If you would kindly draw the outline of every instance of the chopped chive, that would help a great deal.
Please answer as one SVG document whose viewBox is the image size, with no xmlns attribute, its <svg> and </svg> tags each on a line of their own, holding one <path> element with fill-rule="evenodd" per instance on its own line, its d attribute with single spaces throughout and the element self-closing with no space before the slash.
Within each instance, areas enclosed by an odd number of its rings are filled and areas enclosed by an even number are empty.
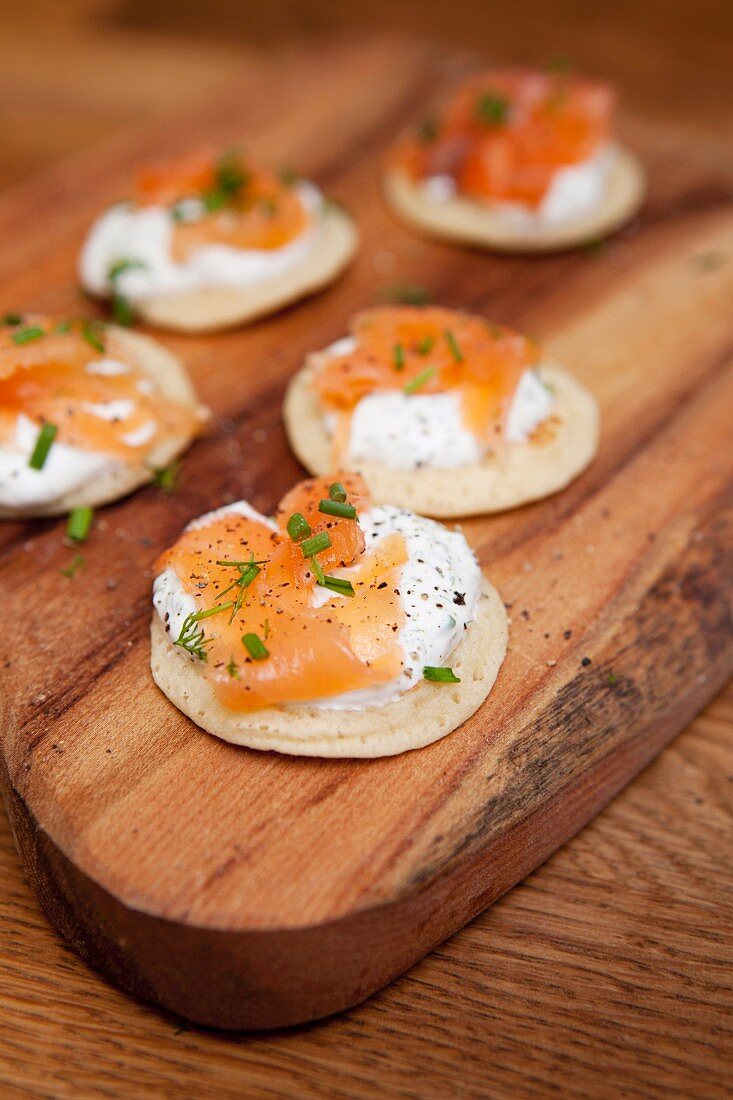
<svg viewBox="0 0 733 1100">
<path fill-rule="evenodd" d="M 331 540 L 327 531 L 322 531 L 305 540 L 300 544 L 304 557 L 310 557 L 327 549 L 331 546 Z"/>
<path fill-rule="evenodd" d="M 506 121 L 509 110 L 509 104 L 506 98 L 498 94 L 486 93 L 479 97 L 476 102 L 474 114 L 477 120 L 487 125 L 500 125 Z"/>
<path fill-rule="evenodd" d="M 269 656 L 269 651 L 256 633 L 245 633 L 241 639 L 250 656 L 254 660 L 263 660 Z"/>
<path fill-rule="evenodd" d="M 174 492 L 177 486 L 181 467 L 181 461 L 175 460 L 166 467 L 156 468 L 153 471 L 153 485 L 165 492 Z"/>
<path fill-rule="evenodd" d="M 318 585 L 325 586 L 325 575 L 322 568 L 315 555 L 312 555 L 309 560 Z"/>
<path fill-rule="evenodd" d="M 15 313 L 7 313 L 2 318 L 1 325 L 10 326 L 16 326 L 22 324 L 22 315 Z"/>
<path fill-rule="evenodd" d="M 233 604 L 232 612 L 230 616 L 229 623 L 233 622 L 234 618 L 238 613 L 242 606 L 247 588 L 252 584 L 261 571 L 260 566 L 254 560 L 254 556 L 252 553 L 252 560 L 246 563 L 242 569 L 241 574 L 233 584 L 228 587 L 222 595 L 226 594 L 235 587 L 239 587 L 239 591 L 236 599 Z"/>
<path fill-rule="evenodd" d="M 332 483 L 329 487 L 329 497 L 332 501 L 341 502 L 345 502 L 347 499 L 347 494 L 344 486 L 340 483 Z"/>
<path fill-rule="evenodd" d="M 311 534 L 311 527 L 301 512 L 295 512 L 289 518 L 286 525 L 288 534 L 293 541 L 299 542 Z"/>
<path fill-rule="evenodd" d="M 438 132 L 438 126 L 435 119 L 428 117 L 423 120 L 419 125 L 417 131 L 418 138 L 422 143 L 429 144 L 436 140 Z"/>
<path fill-rule="evenodd" d="M 415 392 L 420 388 L 436 374 L 437 368 L 433 366 L 423 371 L 404 386 L 403 390 L 405 394 L 411 394 Z"/>
<path fill-rule="evenodd" d="M 112 298 L 112 315 L 115 322 L 120 325 L 125 327 L 129 327 L 134 323 L 136 315 L 134 307 L 128 298 L 118 294 Z"/>
<path fill-rule="evenodd" d="M 400 344 L 395 344 L 393 350 L 393 361 L 395 370 L 400 371 L 404 368 L 405 362 L 405 355 L 403 346 Z"/>
<path fill-rule="evenodd" d="M 459 683 L 462 681 L 455 674 L 451 668 L 446 666 L 425 666 L 423 670 L 424 679 L 431 682 L 440 683 Z"/>
<path fill-rule="evenodd" d="M 404 283 L 399 283 L 383 288 L 379 296 L 381 300 L 393 304 L 418 305 L 426 305 L 430 300 L 430 294 L 428 290 L 420 285 Z"/>
<path fill-rule="evenodd" d="M 423 356 L 427 355 L 433 348 L 436 342 L 435 337 L 427 336 L 420 340 L 417 345 L 417 350 L 419 355 Z"/>
<path fill-rule="evenodd" d="M 345 579 L 328 575 L 324 575 L 323 580 L 319 580 L 320 585 L 339 594 L 351 597 L 354 597 L 355 593 L 352 583 Z"/>
<path fill-rule="evenodd" d="M 228 601 L 225 603 L 215 605 L 211 608 L 191 614 L 187 617 L 191 622 L 195 623 L 201 620 L 212 616 L 230 608 L 233 605 L 234 601 Z"/>
<path fill-rule="evenodd" d="M 75 553 L 68 567 L 59 569 L 60 574 L 68 578 L 73 578 L 79 570 L 85 566 L 86 562 L 82 553 Z"/>
<path fill-rule="evenodd" d="M 258 565 L 262 565 L 266 563 L 266 559 L 258 560 L 252 558 L 244 560 L 220 559 L 216 560 L 216 564 L 222 566 L 236 567 L 243 568 L 254 564 Z"/>
<path fill-rule="evenodd" d="M 107 270 L 107 280 L 113 284 L 119 279 L 122 274 L 131 270 L 142 269 L 146 269 L 149 265 L 142 260 L 134 257 L 121 257 L 111 263 Z"/>
<path fill-rule="evenodd" d="M 348 503 L 326 499 L 321 499 L 318 506 L 318 510 L 323 513 L 329 515 L 353 520 L 357 518 L 357 513 L 355 507 Z"/>
<path fill-rule="evenodd" d="M 279 179 L 283 186 L 290 187 L 294 186 L 300 178 L 299 174 L 291 167 L 285 166 L 280 169 L 278 173 Z"/>
<path fill-rule="evenodd" d="M 81 330 L 81 334 L 85 341 L 95 350 L 101 353 L 105 352 L 105 345 L 97 333 L 101 327 L 99 322 L 84 321 L 82 325 Z"/>
<path fill-rule="evenodd" d="M 83 506 L 73 509 L 68 518 L 67 527 L 67 537 L 75 542 L 83 542 L 87 537 L 91 528 L 93 517 L 93 508 L 86 506 Z"/>
<path fill-rule="evenodd" d="M 71 323 L 68 321 L 63 321 L 58 323 L 54 331 L 59 334 L 68 334 L 71 330 Z"/>
<path fill-rule="evenodd" d="M 238 667 L 234 661 L 233 656 L 230 656 L 230 659 L 226 666 L 226 670 L 229 676 L 232 678 L 238 679 L 239 677 Z"/>
<path fill-rule="evenodd" d="M 455 338 L 455 336 L 451 330 L 445 330 L 445 337 L 454 360 L 458 363 L 463 362 L 464 358 Z"/>
<path fill-rule="evenodd" d="M 32 468 L 36 470 L 42 470 L 46 462 L 50 450 L 57 433 L 58 429 L 56 425 L 51 423 L 44 423 L 41 428 L 28 464 Z"/>
<path fill-rule="evenodd" d="M 36 326 L 31 326 L 12 333 L 11 340 L 18 345 L 22 345 L 37 340 L 45 335 L 43 328 Z"/>
</svg>

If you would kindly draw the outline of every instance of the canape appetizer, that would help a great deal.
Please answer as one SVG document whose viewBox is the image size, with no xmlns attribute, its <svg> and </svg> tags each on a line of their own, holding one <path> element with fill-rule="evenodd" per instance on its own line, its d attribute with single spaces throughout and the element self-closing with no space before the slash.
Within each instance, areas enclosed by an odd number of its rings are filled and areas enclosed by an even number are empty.
<svg viewBox="0 0 733 1100">
<path fill-rule="evenodd" d="M 598 448 L 599 416 L 595 399 L 576 379 L 544 358 L 538 344 L 504 326 L 465 313 L 436 307 L 384 306 L 355 315 L 348 336 L 310 356 L 290 384 L 284 410 L 286 429 L 295 453 L 311 473 L 347 468 L 360 470 L 374 499 L 440 517 L 485 513 L 511 508 L 560 490 L 590 462 Z"/>
<path fill-rule="evenodd" d="M 638 209 L 644 193 L 644 174 L 636 157 L 613 138 L 614 95 L 609 85 L 563 72 L 551 73 L 510 69 L 490 71 L 471 77 L 447 105 L 396 148 L 386 174 L 386 193 L 394 209 L 409 222 L 428 233 L 472 245 L 510 251 L 551 250 L 595 240 L 617 229 Z"/>
<path fill-rule="evenodd" d="M 452 731 L 476 711 L 491 690 L 507 648 L 507 622 L 503 603 L 485 579 L 464 536 L 406 510 L 373 504 L 361 478 L 345 474 L 341 483 L 324 478 L 305 481 L 286 494 L 273 519 L 260 514 L 244 501 L 226 506 L 195 520 L 157 563 L 152 624 L 152 672 L 156 683 L 175 705 L 205 730 L 235 744 L 306 756 L 367 757 L 390 755 L 429 744 Z"/>
<path fill-rule="evenodd" d="M 113 205 L 94 224 L 81 251 L 80 281 L 91 294 L 112 299 L 118 320 L 133 312 L 147 322 L 174 330 L 202 332 L 241 324 L 276 310 L 331 283 L 354 255 L 358 241 L 354 221 L 342 208 L 328 201 L 312 183 L 271 172 L 232 152 L 217 158 L 206 153 L 140 172 L 132 200 Z"/>
<path fill-rule="evenodd" d="M 0 326 L 0 518 L 52 515 L 117 499 L 152 479 L 189 445 L 205 418 L 181 362 L 157 342 L 121 328 L 87 319 L 30 314 L 5 316 Z"/>
</svg>

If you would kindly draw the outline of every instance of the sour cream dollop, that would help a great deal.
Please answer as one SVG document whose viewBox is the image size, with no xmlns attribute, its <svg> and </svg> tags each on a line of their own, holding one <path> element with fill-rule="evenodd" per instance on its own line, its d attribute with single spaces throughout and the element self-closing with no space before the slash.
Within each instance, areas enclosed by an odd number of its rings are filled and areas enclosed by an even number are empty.
<svg viewBox="0 0 733 1100">
<path fill-rule="evenodd" d="M 92 293 L 103 296 L 111 292 L 109 273 L 111 266 L 122 259 L 138 261 L 119 274 L 115 281 L 115 292 L 134 302 L 147 298 L 186 293 L 212 287 L 227 287 L 242 289 L 280 277 L 308 257 L 319 239 L 322 221 L 323 197 L 319 189 L 309 182 L 298 182 L 294 188 L 310 216 L 308 227 L 298 236 L 278 249 L 240 249 L 218 244 L 208 245 L 195 250 L 183 263 L 174 262 L 171 252 L 171 240 L 176 223 L 168 207 L 158 205 L 139 207 L 130 203 L 117 204 L 105 212 L 93 225 L 82 249 L 79 264 L 79 276 L 84 287 Z"/>
<path fill-rule="evenodd" d="M 356 403 L 350 422 L 347 458 L 349 463 L 375 462 L 390 469 L 408 470 L 422 467 L 447 468 L 473 465 L 481 461 L 484 451 L 478 439 L 463 423 L 460 395 L 456 392 L 408 395 L 401 391 L 390 390 L 371 393 Z M 555 403 L 554 396 L 536 369 L 527 369 L 521 376 L 507 413 L 504 438 L 510 444 L 524 444 L 530 439 L 537 427 L 552 415 Z M 346 336 L 325 350 L 327 356 L 347 355 L 356 348 L 356 340 Z M 332 413 L 325 416 L 326 431 L 333 436 L 336 421 Z"/>
<path fill-rule="evenodd" d="M 374 505 L 359 516 L 368 551 L 376 548 L 381 540 L 394 533 L 403 534 L 409 558 L 400 571 L 399 592 L 406 619 L 397 636 L 403 651 L 403 667 L 399 676 L 383 684 L 301 704 L 328 710 L 363 710 L 395 700 L 423 679 L 423 667 L 445 665 L 476 615 L 481 587 L 481 572 L 476 558 L 462 534 L 406 510 L 384 505 Z M 196 611 L 196 602 L 186 591 L 174 570 L 167 568 L 154 580 L 153 601 L 156 611 L 169 630 L 169 636 L 175 640 L 179 635 L 186 617 Z M 272 521 L 256 512 L 242 501 L 194 521 L 197 526 L 204 526 L 228 512 L 237 511 L 272 526 Z M 322 603 L 324 599 L 348 599 L 317 588 L 314 594 L 314 604 Z M 181 660 L 197 660 L 181 649 L 175 648 Z M 340 576 L 348 577 L 353 569 L 338 570 Z"/>
<path fill-rule="evenodd" d="M 503 221 L 519 230 L 523 230 L 565 223 L 586 215 L 598 209 L 603 201 L 607 191 L 609 177 L 617 156 L 617 150 L 612 146 L 606 146 L 589 159 L 561 169 L 556 172 L 539 206 L 535 209 L 517 202 L 497 202 L 491 204 L 491 209 L 502 217 Z M 455 180 L 449 175 L 439 175 L 426 178 L 422 184 L 423 194 L 433 202 L 444 203 L 459 197 Z"/>
</svg>

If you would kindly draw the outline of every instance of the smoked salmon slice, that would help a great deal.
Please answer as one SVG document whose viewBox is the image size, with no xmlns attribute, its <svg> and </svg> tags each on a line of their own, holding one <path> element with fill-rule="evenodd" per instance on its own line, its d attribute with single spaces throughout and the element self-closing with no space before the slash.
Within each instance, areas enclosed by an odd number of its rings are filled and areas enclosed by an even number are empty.
<svg viewBox="0 0 733 1100">
<path fill-rule="evenodd" d="M 181 262 L 203 246 L 224 245 L 238 249 L 271 250 L 281 248 L 302 234 L 310 225 L 310 217 L 296 188 L 275 173 L 232 151 L 218 157 L 210 151 L 202 151 L 176 161 L 149 167 L 139 173 L 135 198 L 142 205 L 161 205 L 169 207 L 176 221 L 172 236 L 171 250 L 174 261 Z"/>
<path fill-rule="evenodd" d="M 461 394 L 464 418 L 468 427 L 480 438 L 486 438 L 502 424 L 522 373 L 539 361 L 539 349 L 534 342 L 506 327 L 457 311 L 436 307 L 406 306 L 383 306 L 357 314 L 349 329 L 356 343 L 353 351 L 325 358 L 314 372 L 313 386 L 325 408 L 349 416 L 356 404 L 370 393 L 399 389 L 408 394 L 432 394 L 454 390 Z"/>
<path fill-rule="evenodd" d="M 219 701 L 230 710 L 247 711 L 271 705 L 325 698 L 386 682 L 400 675 L 403 651 L 396 639 L 405 617 L 398 592 L 399 573 L 408 556 L 403 535 L 392 534 L 379 541 L 375 549 L 366 550 L 357 515 L 371 504 L 362 478 L 350 474 L 337 484 L 323 478 L 306 480 L 284 496 L 272 524 L 234 506 L 193 524 L 157 562 L 158 573 L 171 568 L 196 607 L 172 642 L 188 651 L 200 664 Z"/>
<path fill-rule="evenodd" d="M 471 77 L 436 116 L 421 125 L 416 134 L 399 144 L 393 162 L 415 180 L 438 176 L 451 176 L 459 193 L 480 201 L 518 202 L 533 208 L 539 206 L 556 173 L 562 168 L 588 160 L 611 139 L 615 98 L 611 85 L 565 72 L 542 72 L 519 69 L 492 70 Z"/>
<path fill-rule="evenodd" d="M 9 318 L 0 328 L 0 441 L 13 438 L 18 417 L 23 414 L 40 427 L 49 423 L 57 428 L 56 440 L 76 448 L 110 454 L 133 465 L 163 437 L 195 434 L 198 422 L 194 411 L 163 396 L 135 357 L 129 345 L 99 321 L 58 319 L 40 314 Z"/>
</svg>

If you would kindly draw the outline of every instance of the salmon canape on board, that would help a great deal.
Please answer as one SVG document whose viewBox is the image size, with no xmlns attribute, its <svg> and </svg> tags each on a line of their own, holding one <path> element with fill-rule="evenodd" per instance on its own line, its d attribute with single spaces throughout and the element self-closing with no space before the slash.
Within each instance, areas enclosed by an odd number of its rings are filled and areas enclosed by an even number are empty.
<svg viewBox="0 0 733 1100">
<path fill-rule="evenodd" d="M 463 534 L 404 509 L 373 503 L 362 478 L 346 474 L 338 483 L 327 477 L 301 482 L 284 497 L 272 519 L 243 502 L 227 505 L 192 522 L 156 565 L 152 627 L 152 671 L 154 680 L 172 702 L 202 728 L 234 744 L 298 755 L 333 757 L 378 757 L 424 746 L 450 733 L 474 713 L 490 692 L 507 649 L 507 620 L 503 602 L 485 578 Z"/>
<path fill-rule="evenodd" d="M 125 321 L 133 314 L 154 325 L 179 331 L 202 332 L 244 324 L 315 292 L 334 280 L 354 256 L 358 239 L 354 220 L 339 206 L 326 199 L 314 184 L 288 173 L 274 173 L 235 151 L 219 155 L 202 151 L 175 162 L 149 168 L 139 172 L 132 200 L 113 205 L 93 224 L 80 254 L 79 273 L 83 287 L 93 295 L 112 300 L 116 319 Z"/>
<path fill-rule="evenodd" d="M 5 315 L 0 324 L 0 518 L 55 515 L 116 500 L 160 475 L 200 431 L 208 413 L 198 402 L 182 363 L 155 340 L 97 320 L 32 314 Z"/>
<path fill-rule="evenodd" d="M 287 435 L 296 454 L 310 472 L 319 475 L 330 469 L 359 469 L 375 501 L 414 508 L 419 512 L 444 518 L 506 510 L 562 489 L 590 463 L 598 447 L 599 415 L 596 400 L 575 378 L 545 358 L 537 343 L 507 327 L 467 313 L 431 306 L 383 306 L 360 312 L 351 322 L 349 334 L 322 351 L 312 353 L 289 385 L 284 412 Z"/>
<path fill-rule="evenodd" d="M 601 239 L 621 226 L 639 209 L 645 189 L 644 172 L 636 156 L 614 137 L 615 95 L 610 85 L 562 71 L 547 72 L 518 69 L 499 69 L 473 75 L 435 115 L 423 121 L 393 152 L 385 176 L 386 195 L 394 210 L 409 223 L 430 234 L 470 245 L 505 251 L 543 251 L 565 248 Z"/>
</svg>

